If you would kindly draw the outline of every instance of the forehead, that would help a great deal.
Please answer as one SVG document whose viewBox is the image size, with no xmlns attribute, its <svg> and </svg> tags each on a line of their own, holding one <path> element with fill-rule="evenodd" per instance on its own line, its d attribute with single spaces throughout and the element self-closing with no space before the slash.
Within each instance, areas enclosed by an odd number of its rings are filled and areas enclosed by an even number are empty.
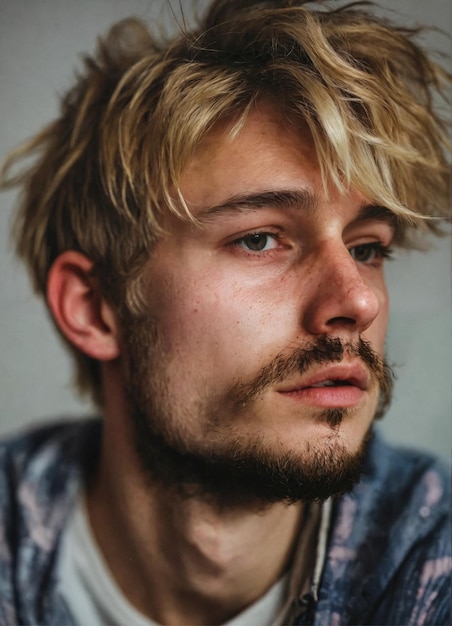
<svg viewBox="0 0 452 626">
<path fill-rule="evenodd" d="M 200 201 L 205 205 L 215 205 L 225 197 L 231 197 L 246 190 L 256 192 L 285 190 L 299 186 L 300 189 L 313 191 L 321 185 L 321 174 L 313 142 L 307 128 L 293 124 L 269 105 L 262 104 L 251 111 L 247 116 L 244 125 L 237 129 L 235 120 L 221 121 L 201 141 L 188 165 L 182 173 L 180 186 L 186 201 L 195 213 L 201 208 Z"/>
<path fill-rule="evenodd" d="M 388 208 L 370 200 L 353 187 L 340 190 L 331 185 L 326 190 L 314 143 L 307 127 L 302 124 L 297 125 L 284 117 L 271 106 L 264 104 L 250 111 L 243 124 L 238 127 L 237 120 L 228 120 L 217 124 L 200 142 L 181 177 L 179 188 L 191 214 L 199 220 L 199 224 L 210 222 L 214 218 L 230 220 L 244 212 L 249 214 L 259 209 L 271 209 L 293 214 L 297 220 L 302 216 L 328 222 L 331 218 L 345 228 L 350 224 L 371 220 L 384 221 L 394 233 L 396 225 L 395 214 Z M 170 231 L 174 226 L 174 219 L 169 217 Z"/>
</svg>

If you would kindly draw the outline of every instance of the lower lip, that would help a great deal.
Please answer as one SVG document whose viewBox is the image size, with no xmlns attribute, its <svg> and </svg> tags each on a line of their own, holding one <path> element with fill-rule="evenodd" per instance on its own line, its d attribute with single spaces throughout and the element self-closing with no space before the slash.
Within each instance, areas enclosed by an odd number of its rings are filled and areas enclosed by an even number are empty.
<svg viewBox="0 0 452 626">
<path fill-rule="evenodd" d="M 282 396 L 308 405 L 326 408 L 350 408 L 355 407 L 362 402 L 365 394 L 363 390 L 355 386 L 339 386 L 335 387 L 308 387 L 297 390 L 284 392 L 279 392 Z"/>
</svg>

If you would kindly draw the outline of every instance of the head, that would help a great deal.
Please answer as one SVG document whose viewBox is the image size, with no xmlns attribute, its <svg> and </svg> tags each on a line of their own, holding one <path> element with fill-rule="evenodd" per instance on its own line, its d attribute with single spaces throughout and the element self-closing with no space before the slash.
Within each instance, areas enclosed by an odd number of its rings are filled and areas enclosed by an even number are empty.
<svg viewBox="0 0 452 626">
<path fill-rule="evenodd" d="M 238 2 L 218 0 L 197 27 L 168 42 L 157 42 L 142 22 L 131 19 L 114 26 L 63 101 L 60 117 L 10 158 L 7 168 L 23 157 L 35 155 L 34 165 L 9 179 L 24 188 L 16 226 L 17 250 L 29 266 L 37 290 L 45 296 L 53 270 L 69 251 L 85 259 L 83 268 L 121 332 L 120 348 L 95 352 L 62 330 L 76 359 L 78 388 L 90 392 L 98 404 L 104 404 L 103 362 L 122 356 L 126 392 L 137 399 L 135 421 L 145 429 L 142 440 L 155 438 L 154 450 L 177 444 L 194 476 L 207 468 L 197 468 L 194 451 L 204 446 L 221 467 L 220 441 L 227 427 L 230 442 L 245 467 L 251 441 L 236 424 L 246 418 L 253 447 L 259 447 L 263 467 L 272 453 L 262 429 L 272 416 L 257 409 L 276 384 L 279 394 L 297 395 L 286 383 L 319 365 L 360 359 L 367 369 L 349 374 L 370 390 L 358 425 L 345 429 L 346 413 L 357 413 L 351 398 L 315 410 L 315 419 L 328 425 L 328 443 L 322 458 L 314 430 L 311 439 L 312 457 L 325 464 L 337 446 L 331 437 L 341 423 L 347 438 L 335 470 L 339 475 L 347 457 L 356 458 L 389 380 L 382 358 L 387 306 L 383 277 L 361 278 L 361 295 L 355 298 L 338 273 L 327 278 L 345 303 L 355 302 L 355 308 L 317 314 L 335 298 L 325 291 L 317 294 L 319 258 L 325 268 L 335 254 L 338 268 L 350 275 L 349 259 L 326 245 L 327 223 L 348 236 L 348 251 L 381 255 L 360 230 L 359 216 L 367 206 L 366 222 L 386 229 L 371 236 L 388 244 L 410 245 L 412 233 L 433 230 L 447 211 L 446 151 L 444 126 L 433 110 L 432 98 L 448 78 L 414 43 L 415 31 L 394 27 L 366 12 L 359 4 L 330 10 L 319 2 Z M 235 260 L 234 281 L 212 262 L 212 251 L 200 254 L 200 232 L 210 236 L 225 200 L 238 195 L 239 215 L 256 215 L 243 209 L 268 204 L 272 192 L 272 210 L 285 203 L 286 219 L 299 224 L 294 214 L 304 202 L 313 220 L 303 226 L 307 254 L 302 317 L 290 296 L 301 279 L 296 260 L 281 250 L 296 250 L 295 243 L 279 233 L 289 231 L 288 225 L 261 235 L 263 223 L 246 224 L 241 231 L 255 241 L 224 234 Z M 276 406 L 286 433 L 272 429 L 278 450 L 273 468 L 291 464 L 286 437 L 301 436 L 284 407 Z M 238 255 L 245 249 L 281 257 L 275 276 L 261 254 L 250 276 L 242 272 Z M 184 443 L 183 433 L 189 430 L 195 414 L 204 416 L 192 448 Z M 205 389 L 187 405 L 187 392 L 205 371 Z M 161 439 L 161 430 L 172 414 L 178 414 L 179 428 Z M 160 416 L 160 428 L 150 434 L 149 423 L 138 416 L 152 413 Z M 218 374 L 219 361 L 225 369 L 225 380 Z M 270 294 L 279 294 L 268 311 Z M 221 337 L 231 337 L 226 352 Z M 365 259 L 366 273 L 374 261 Z M 257 278 L 267 279 L 265 290 Z"/>
</svg>

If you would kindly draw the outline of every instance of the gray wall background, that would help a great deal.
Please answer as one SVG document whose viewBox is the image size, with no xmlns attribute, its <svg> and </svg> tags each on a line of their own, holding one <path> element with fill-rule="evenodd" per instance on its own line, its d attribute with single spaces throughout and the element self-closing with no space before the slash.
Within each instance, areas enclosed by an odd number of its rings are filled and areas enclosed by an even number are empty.
<svg viewBox="0 0 452 626">
<path fill-rule="evenodd" d="M 193 2 L 173 0 L 149 0 L 0 0 L 0 156 L 38 130 L 56 114 L 58 97 L 71 83 L 74 70 L 80 66 L 80 53 L 93 50 L 97 35 L 105 32 L 110 24 L 128 15 L 135 14 L 151 22 L 164 23 L 172 31 L 175 27 L 171 9 L 180 16 L 179 3 L 189 17 L 193 12 Z M 382 426 L 392 441 L 431 450 L 449 460 L 451 447 L 452 370 L 451 349 L 452 327 L 451 304 L 451 249 L 449 239 L 434 242 L 434 249 L 427 254 L 415 253 L 404 254 L 388 266 L 388 280 L 392 304 L 392 314 L 388 338 L 388 353 L 398 375 L 394 403 Z M 71 363 L 54 332 L 44 306 L 32 293 L 25 271 L 14 258 L 9 233 L 15 194 L 9 191 L 0 195 L 0 395 L 1 399 L 0 434 L 57 417 L 92 413 L 91 406 L 76 397 L 71 388 Z M 405 24 L 429 24 L 451 32 L 452 4 L 449 0 L 387 0 L 380 5 L 390 9 L 393 18 Z M 424 38 L 428 47 L 450 52 L 450 40 L 436 33 Z M 194 6 L 203 7 L 206 0 L 200 0 Z"/>
</svg>

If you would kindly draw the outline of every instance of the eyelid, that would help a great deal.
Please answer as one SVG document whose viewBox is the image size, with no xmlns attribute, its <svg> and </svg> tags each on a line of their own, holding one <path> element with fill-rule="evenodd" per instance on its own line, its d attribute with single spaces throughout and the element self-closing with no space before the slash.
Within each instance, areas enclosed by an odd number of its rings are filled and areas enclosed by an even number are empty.
<svg viewBox="0 0 452 626">
<path fill-rule="evenodd" d="M 239 236 L 234 238 L 230 243 L 232 245 L 238 245 L 246 239 L 250 237 L 257 236 L 265 236 L 273 239 L 277 242 L 280 238 L 280 234 L 267 230 L 252 230 L 245 233 Z"/>
<path fill-rule="evenodd" d="M 234 242 L 240 241 L 247 237 L 255 235 L 266 235 L 275 239 L 279 240 L 283 238 L 284 233 L 281 229 L 276 227 L 269 226 L 267 227 L 262 227 L 250 228 L 242 232 L 236 233 L 226 238 L 225 241 L 226 245 L 236 243 Z"/>
<path fill-rule="evenodd" d="M 367 243 L 380 242 L 381 245 L 387 246 L 392 244 L 395 236 L 395 228 L 388 220 L 373 220 L 369 222 L 362 223 L 347 230 L 345 234 L 344 240 L 348 242 L 346 246 L 351 247 L 351 244 L 356 245 L 360 245 Z"/>
</svg>

